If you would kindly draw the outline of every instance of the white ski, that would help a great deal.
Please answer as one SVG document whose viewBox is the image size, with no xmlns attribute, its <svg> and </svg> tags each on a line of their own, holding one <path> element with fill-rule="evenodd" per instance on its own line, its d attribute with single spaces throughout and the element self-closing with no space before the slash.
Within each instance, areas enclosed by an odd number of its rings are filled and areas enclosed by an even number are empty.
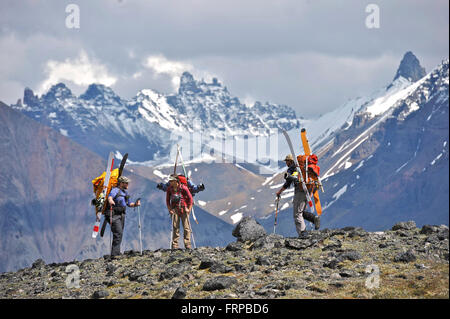
<svg viewBox="0 0 450 319">
<path fill-rule="evenodd" d="M 300 178 L 300 181 L 304 192 L 305 192 L 308 203 L 311 209 L 311 212 L 314 213 L 314 207 L 313 202 L 307 188 L 301 171 L 299 167 L 299 164 L 297 160 L 291 140 L 289 136 L 285 130 L 282 130 L 283 134 L 285 137 L 289 147 L 294 160 L 295 166 L 296 164 L 296 169 Z"/>
<path fill-rule="evenodd" d="M 103 207 L 105 207 L 106 201 L 107 201 L 106 196 L 108 186 L 110 178 L 114 163 L 114 153 L 110 151 L 107 164 L 105 179 L 104 180 L 102 193 L 101 195 L 104 199 L 104 203 Z M 93 229 L 92 238 L 96 238 L 98 234 L 99 230 L 99 226 L 100 222 L 101 214 L 103 212 L 103 208 L 102 211 L 98 212 L 97 211 L 96 222 Z"/>
</svg>

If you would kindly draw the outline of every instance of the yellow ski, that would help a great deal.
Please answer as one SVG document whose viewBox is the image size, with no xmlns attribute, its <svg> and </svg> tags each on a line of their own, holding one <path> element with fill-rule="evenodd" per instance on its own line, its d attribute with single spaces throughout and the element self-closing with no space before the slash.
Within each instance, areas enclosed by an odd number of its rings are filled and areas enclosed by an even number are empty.
<svg viewBox="0 0 450 319">
<path fill-rule="evenodd" d="M 302 129 L 301 130 L 301 139 L 304 151 L 305 151 L 305 155 L 307 156 L 311 155 L 311 152 L 310 148 L 309 143 L 306 136 L 306 129 L 304 128 Z M 319 196 L 318 187 L 316 187 L 313 193 L 313 195 L 315 206 L 318 216 L 321 216 L 322 212 L 322 210 Z M 322 189 L 323 192 L 323 189 L 319 179 L 319 185 Z M 307 170 L 307 167 L 304 168 Z"/>
</svg>

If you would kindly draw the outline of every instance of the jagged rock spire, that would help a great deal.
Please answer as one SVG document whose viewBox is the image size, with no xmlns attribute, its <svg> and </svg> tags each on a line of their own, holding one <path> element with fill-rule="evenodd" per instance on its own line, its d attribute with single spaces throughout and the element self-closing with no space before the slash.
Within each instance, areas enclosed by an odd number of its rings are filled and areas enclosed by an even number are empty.
<svg viewBox="0 0 450 319">
<path fill-rule="evenodd" d="M 417 81 L 421 78 L 426 75 L 426 70 L 420 64 L 420 62 L 414 54 L 410 51 L 405 53 L 402 59 L 396 74 L 394 78 L 394 81 L 401 76 L 413 82 Z"/>
</svg>

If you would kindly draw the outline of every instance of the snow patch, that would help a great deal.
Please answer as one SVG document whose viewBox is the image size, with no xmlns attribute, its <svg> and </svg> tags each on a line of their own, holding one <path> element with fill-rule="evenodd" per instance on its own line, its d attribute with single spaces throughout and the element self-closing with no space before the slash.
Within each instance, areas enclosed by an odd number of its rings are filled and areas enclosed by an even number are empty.
<svg viewBox="0 0 450 319">
<path fill-rule="evenodd" d="M 157 176 L 162 179 L 165 179 L 167 175 L 166 175 L 160 171 L 155 169 L 153 172 L 153 174 Z"/>
<path fill-rule="evenodd" d="M 439 160 L 442 156 L 444 154 L 441 153 L 429 164 L 434 165 L 435 164 L 437 160 Z"/>
<path fill-rule="evenodd" d="M 68 131 L 64 129 L 59 129 L 60 134 L 64 135 L 64 136 L 68 137 Z"/>
<path fill-rule="evenodd" d="M 243 215 L 242 213 L 237 213 L 231 216 L 230 217 L 231 221 L 232 219 L 233 224 L 237 223 L 238 222 L 242 219 Z"/>
<path fill-rule="evenodd" d="M 347 184 L 340 189 L 331 197 L 335 199 L 329 203 L 326 204 L 323 208 L 323 210 L 327 209 L 329 207 L 337 201 L 347 190 Z"/>
<path fill-rule="evenodd" d="M 198 204 L 201 206 L 205 206 L 206 204 L 206 202 L 201 200 L 198 200 Z"/>
<path fill-rule="evenodd" d="M 358 166 L 354 169 L 353 168 L 353 172 L 357 171 L 359 169 L 363 166 L 364 162 L 364 160 L 363 160 L 359 162 Z"/>
</svg>

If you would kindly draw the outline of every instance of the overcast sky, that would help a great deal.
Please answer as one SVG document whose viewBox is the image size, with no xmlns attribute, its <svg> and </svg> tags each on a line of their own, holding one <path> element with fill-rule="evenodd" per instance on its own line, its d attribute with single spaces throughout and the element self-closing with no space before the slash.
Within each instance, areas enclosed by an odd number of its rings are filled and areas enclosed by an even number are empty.
<svg viewBox="0 0 450 319">
<path fill-rule="evenodd" d="M 258 101 L 289 105 L 295 109 L 298 116 L 314 117 L 336 108 L 350 98 L 370 93 L 392 81 L 402 56 L 407 51 L 413 51 L 428 72 L 449 55 L 449 0 L 370 0 L 146 0 L 94 0 L 85 1 L 1 0 L 0 8 L 0 100 L 8 104 L 14 103 L 23 96 L 23 88 L 29 87 L 41 95 L 53 84 L 63 82 L 77 95 L 82 93 L 90 83 L 96 82 L 111 86 L 116 93 L 125 98 L 132 98 L 140 89 L 151 88 L 164 93 L 176 92 L 180 75 L 185 69 L 196 77 L 209 81 L 216 76 L 234 96 L 247 103 Z M 379 7 L 379 28 L 368 28 L 366 22 L 375 22 L 376 12 L 367 8 L 370 3 Z M 79 9 L 79 28 L 67 28 L 77 22 L 69 4 L 76 4 Z"/>
</svg>

